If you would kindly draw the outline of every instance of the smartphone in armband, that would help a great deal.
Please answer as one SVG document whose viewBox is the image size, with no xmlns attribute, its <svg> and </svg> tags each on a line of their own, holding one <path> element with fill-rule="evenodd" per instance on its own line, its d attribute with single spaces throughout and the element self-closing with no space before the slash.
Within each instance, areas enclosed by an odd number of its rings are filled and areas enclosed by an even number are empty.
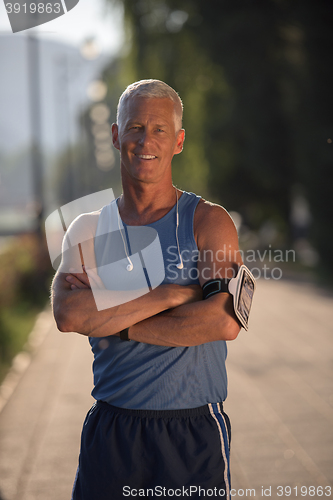
<svg viewBox="0 0 333 500">
<path fill-rule="evenodd" d="M 228 285 L 229 291 L 233 296 L 233 300 L 234 310 L 237 317 L 245 330 L 248 330 L 249 317 L 256 285 L 255 279 L 249 269 L 243 264 L 239 269 L 236 277 L 231 279 Z"/>
<path fill-rule="evenodd" d="M 244 329 L 248 330 L 249 317 L 256 285 L 255 279 L 250 270 L 243 264 L 238 270 L 236 277 L 229 279 L 214 279 L 210 280 L 203 285 L 203 299 L 207 299 L 212 295 L 216 293 L 230 293 L 233 297 L 233 301 L 234 311 L 236 316 Z"/>
</svg>

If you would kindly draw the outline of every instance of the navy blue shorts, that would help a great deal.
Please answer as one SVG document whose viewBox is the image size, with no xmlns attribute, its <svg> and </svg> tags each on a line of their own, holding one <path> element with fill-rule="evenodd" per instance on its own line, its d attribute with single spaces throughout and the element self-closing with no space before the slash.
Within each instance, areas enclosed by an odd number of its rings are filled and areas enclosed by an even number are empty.
<svg viewBox="0 0 333 500">
<path fill-rule="evenodd" d="M 153 498 L 200 498 L 208 496 L 225 500 L 230 498 L 230 473 L 229 468 L 230 424 L 228 416 L 223 412 L 222 403 L 215 403 L 192 409 L 155 411 L 151 410 L 131 410 L 114 407 L 104 402 L 97 402 L 88 413 L 83 426 L 78 470 L 73 489 L 72 500 L 121 500 L 134 497 Z"/>
</svg>

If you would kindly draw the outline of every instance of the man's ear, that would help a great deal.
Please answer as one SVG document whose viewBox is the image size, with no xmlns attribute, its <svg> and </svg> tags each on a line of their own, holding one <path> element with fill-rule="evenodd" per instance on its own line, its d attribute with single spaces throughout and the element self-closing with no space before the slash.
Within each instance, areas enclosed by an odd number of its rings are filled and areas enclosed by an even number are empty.
<svg viewBox="0 0 333 500">
<path fill-rule="evenodd" d="M 178 154 L 182 152 L 185 138 L 185 131 L 186 130 L 182 129 L 177 133 L 177 137 L 175 150 L 175 154 Z"/>
<path fill-rule="evenodd" d="M 120 150 L 119 138 L 118 129 L 118 125 L 115 123 L 113 123 L 112 126 L 112 138 L 113 144 L 116 149 Z"/>
</svg>

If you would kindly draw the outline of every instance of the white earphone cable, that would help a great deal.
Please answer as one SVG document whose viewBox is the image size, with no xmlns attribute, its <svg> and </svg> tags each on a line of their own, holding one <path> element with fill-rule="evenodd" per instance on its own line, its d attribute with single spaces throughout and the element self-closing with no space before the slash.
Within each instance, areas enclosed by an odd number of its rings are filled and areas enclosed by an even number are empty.
<svg viewBox="0 0 333 500">
<path fill-rule="evenodd" d="M 179 218 L 178 196 L 178 192 L 176 187 L 175 189 L 176 193 L 176 239 L 179 257 L 179 263 L 175 266 L 179 269 L 183 269 L 184 265 L 183 264 L 182 256 L 180 250 L 179 240 L 178 236 Z M 129 263 L 126 267 L 127 271 L 132 271 L 134 267 L 128 253 L 127 244 L 122 233 L 120 225 L 120 216 L 119 211 L 117 205 L 118 226 L 121 237 L 123 242 L 125 254 L 127 259 Z"/>
<path fill-rule="evenodd" d="M 132 262 L 128 254 L 127 247 L 127 245 L 123 236 L 120 225 L 120 218 L 118 206 L 117 206 L 118 224 L 119 231 L 123 242 L 125 254 L 126 254 L 126 257 L 129 263 L 126 268 L 128 272 L 129 271 L 132 271 L 134 267 Z"/>
<path fill-rule="evenodd" d="M 178 251 L 179 257 L 179 262 L 176 267 L 179 269 L 183 269 L 183 262 L 180 250 L 180 248 L 178 236 L 179 218 L 178 199 L 178 193 L 177 188 L 175 188 L 176 192 L 176 205 L 177 203 L 176 210 L 176 238 Z"/>
</svg>

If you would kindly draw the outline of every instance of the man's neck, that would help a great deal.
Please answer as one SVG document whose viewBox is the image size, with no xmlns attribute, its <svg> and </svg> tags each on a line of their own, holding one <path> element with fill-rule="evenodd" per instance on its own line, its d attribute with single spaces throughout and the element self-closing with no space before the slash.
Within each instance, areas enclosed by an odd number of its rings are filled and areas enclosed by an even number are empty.
<svg viewBox="0 0 333 500">
<path fill-rule="evenodd" d="M 143 225 L 152 223 L 160 219 L 170 211 L 176 202 L 176 190 L 171 181 L 167 186 L 159 184 L 146 184 L 142 183 L 138 185 L 124 185 L 123 190 L 123 194 L 120 199 L 118 205 L 120 215 L 123 221 L 129 225 Z"/>
</svg>

